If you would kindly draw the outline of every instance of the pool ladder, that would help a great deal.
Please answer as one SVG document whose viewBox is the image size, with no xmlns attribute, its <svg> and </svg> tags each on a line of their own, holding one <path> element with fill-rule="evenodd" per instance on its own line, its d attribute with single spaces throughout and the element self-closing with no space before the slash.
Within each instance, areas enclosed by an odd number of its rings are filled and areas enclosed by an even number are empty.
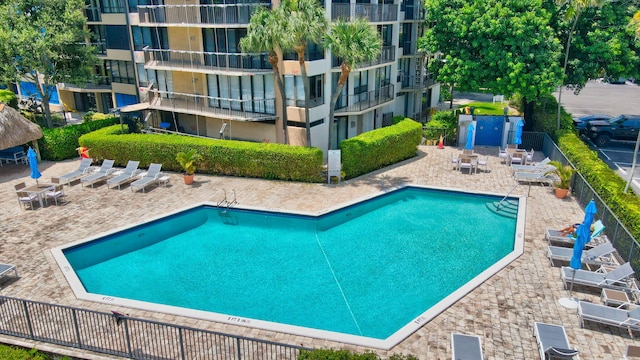
<svg viewBox="0 0 640 360">
<path fill-rule="evenodd" d="M 224 194 L 224 198 L 218 202 L 216 206 L 222 209 L 218 211 L 219 216 L 223 218 L 223 223 L 228 224 L 237 225 L 238 223 L 236 218 L 232 217 L 231 213 L 228 212 L 228 210 L 238 203 L 236 199 L 236 194 L 235 190 L 232 190 L 233 194 L 233 200 L 228 200 L 226 190 L 223 189 Z"/>
</svg>

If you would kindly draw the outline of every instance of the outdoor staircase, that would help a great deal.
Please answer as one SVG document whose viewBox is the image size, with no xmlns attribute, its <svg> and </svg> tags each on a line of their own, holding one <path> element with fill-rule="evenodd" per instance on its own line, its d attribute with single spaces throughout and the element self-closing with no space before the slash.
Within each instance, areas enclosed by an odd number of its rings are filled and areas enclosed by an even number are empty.
<svg viewBox="0 0 640 360">
<path fill-rule="evenodd" d="M 518 206 L 518 200 L 506 199 L 501 200 L 503 201 L 495 201 L 486 203 L 487 208 L 494 213 L 498 215 L 513 219 L 517 218 Z"/>
</svg>

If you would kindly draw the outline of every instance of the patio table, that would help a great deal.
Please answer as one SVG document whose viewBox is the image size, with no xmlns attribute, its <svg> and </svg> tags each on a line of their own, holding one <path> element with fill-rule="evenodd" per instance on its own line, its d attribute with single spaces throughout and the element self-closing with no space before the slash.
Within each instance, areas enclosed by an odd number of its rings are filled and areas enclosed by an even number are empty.
<svg viewBox="0 0 640 360">
<path fill-rule="evenodd" d="M 20 190 L 31 194 L 35 194 L 37 197 L 40 207 L 43 207 L 43 197 L 44 193 L 54 184 L 37 184 L 25 188 Z"/>
</svg>

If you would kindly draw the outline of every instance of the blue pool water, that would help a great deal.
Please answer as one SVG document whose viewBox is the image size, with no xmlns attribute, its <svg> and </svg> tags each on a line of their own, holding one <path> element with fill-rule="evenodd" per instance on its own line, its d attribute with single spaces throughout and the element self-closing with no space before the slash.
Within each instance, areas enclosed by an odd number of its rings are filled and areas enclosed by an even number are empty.
<svg viewBox="0 0 640 360">
<path fill-rule="evenodd" d="M 486 204 L 500 199 L 493 196 L 467 194 L 419 188 L 404 188 L 318 217 L 239 209 L 224 211 L 212 206 L 201 206 L 95 240 L 63 249 L 63 253 L 88 293 L 173 306 L 379 339 L 383 340 L 514 250 L 516 219 L 496 215 L 487 209 Z"/>
</svg>

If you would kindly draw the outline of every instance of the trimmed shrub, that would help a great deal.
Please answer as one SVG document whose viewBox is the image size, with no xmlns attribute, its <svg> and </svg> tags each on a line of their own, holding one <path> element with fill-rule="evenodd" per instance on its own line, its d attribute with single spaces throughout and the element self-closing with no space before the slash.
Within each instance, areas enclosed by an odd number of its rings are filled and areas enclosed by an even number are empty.
<svg viewBox="0 0 640 360">
<path fill-rule="evenodd" d="M 109 118 L 76 125 L 72 125 L 59 128 L 43 128 L 43 137 L 37 141 L 43 159 L 57 161 L 73 158 L 78 156 L 77 148 L 79 147 L 78 139 L 82 135 L 104 127 L 112 125 L 120 121 L 113 116 Z"/>
<path fill-rule="evenodd" d="M 2 102 L 15 109 L 18 109 L 18 99 L 16 94 L 9 90 L 4 89 L 6 90 L 0 90 L 0 102 Z"/>
<path fill-rule="evenodd" d="M 182 168 L 176 159 L 176 153 L 194 150 L 204 157 L 196 164 L 198 173 L 308 182 L 322 182 L 322 167 L 323 155 L 321 149 L 315 148 L 276 144 L 200 138 L 170 134 L 166 135 L 150 134 L 122 134 L 120 125 L 114 125 L 82 136 L 79 140 L 80 145 L 91 149 L 91 157 L 98 160 L 105 159 L 114 159 L 116 164 L 123 166 L 130 160 L 140 161 L 140 167 L 146 167 L 151 163 L 161 163 L 164 170 L 181 172 Z"/>
<path fill-rule="evenodd" d="M 437 141 L 442 133 L 445 137 L 445 143 L 450 144 L 455 143 L 457 128 L 457 116 L 453 110 L 449 110 L 445 111 L 439 111 L 433 114 L 431 120 L 426 123 L 422 135 L 427 140 Z"/>
<path fill-rule="evenodd" d="M 381 168 L 415 156 L 422 137 L 422 125 L 414 120 L 407 118 L 402 121 L 394 125 L 367 132 L 341 142 L 339 147 L 342 151 L 342 168 L 346 178 L 352 178 Z"/>
<path fill-rule="evenodd" d="M 590 150 L 588 146 L 572 131 L 568 130 L 560 130 L 555 133 L 557 143 L 560 149 L 574 165 L 577 169 L 636 239 L 640 239 L 640 198 L 632 192 L 628 193 L 623 193 L 627 182 L 618 175 L 605 163 L 600 159 L 595 151 Z"/>
<path fill-rule="evenodd" d="M 301 350 L 300 354 L 298 358 L 300 360 L 380 360 L 382 357 L 371 351 L 366 351 L 363 353 L 359 353 L 347 350 L 325 349 L 315 349 L 313 350 Z M 388 358 L 391 360 L 415 360 L 417 359 L 414 355 L 393 354 Z"/>
</svg>

